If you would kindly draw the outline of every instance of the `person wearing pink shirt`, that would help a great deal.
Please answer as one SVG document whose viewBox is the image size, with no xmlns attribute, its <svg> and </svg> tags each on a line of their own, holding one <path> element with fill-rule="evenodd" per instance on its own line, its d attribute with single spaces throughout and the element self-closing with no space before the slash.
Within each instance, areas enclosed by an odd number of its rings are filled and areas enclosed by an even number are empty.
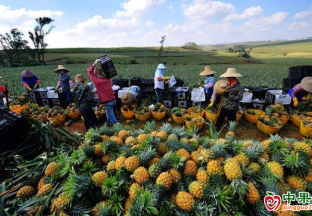
<svg viewBox="0 0 312 216">
<path fill-rule="evenodd" d="M 291 97 L 293 101 L 293 105 L 294 107 L 298 107 L 299 106 L 299 102 L 303 97 L 308 95 L 308 93 L 312 93 L 312 77 L 306 77 L 302 79 L 301 83 L 298 84 L 291 89 L 290 89 L 288 93 Z"/>
<path fill-rule="evenodd" d="M 99 64 L 99 60 L 95 60 L 95 61 L 92 66 L 91 65 L 88 69 L 88 74 L 90 78 L 96 87 L 100 102 L 100 103 L 105 105 L 106 110 L 107 124 L 110 125 L 116 124 L 117 122 L 114 112 L 114 106 L 116 105 L 116 101 L 114 92 L 112 88 L 112 81 L 104 76 L 101 72 L 102 70 L 101 66 Z"/>
</svg>

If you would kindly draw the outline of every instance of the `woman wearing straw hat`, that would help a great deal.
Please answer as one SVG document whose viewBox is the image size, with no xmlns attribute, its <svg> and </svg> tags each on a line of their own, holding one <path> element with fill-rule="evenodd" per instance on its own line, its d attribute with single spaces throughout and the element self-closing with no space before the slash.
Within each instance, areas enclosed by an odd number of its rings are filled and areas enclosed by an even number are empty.
<svg viewBox="0 0 312 216">
<path fill-rule="evenodd" d="M 206 96 L 205 100 L 206 102 L 210 101 L 211 97 L 213 93 L 214 79 L 214 74 L 216 74 L 216 72 L 212 70 L 211 70 L 210 66 L 205 66 L 204 72 L 203 70 L 199 75 L 201 76 L 205 76 L 206 77 L 204 83 L 200 86 L 204 87 L 205 91 L 205 96 Z"/>
<path fill-rule="evenodd" d="M 310 92 L 311 95 L 312 91 L 312 77 L 306 77 L 302 79 L 300 84 L 297 84 L 296 86 L 289 90 L 288 94 L 292 97 L 294 107 L 298 107 L 299 103 L 303 97 L 307 96 Z"/>
<path fill-rule="evenodd" d="M 220 83 L 221 94 L 223 90 L 224 92 L 222 96 L 226 97 L 225 101 L 222 107 L 215 125 L 217 131 L 219 131 L 226 117 L 228 121 L 236 121 L 236 113 L 238 109 L 239 105 L 239 101 L 241 101 L 243 97 L 244 89 L 244 88 L 240 83 L 238 79 L 239 78 L 243 76 L 237 72 L 235 68 L 228 68 L 226 73 L 222 74 L 220 77 L 226 78 L 227 84 L 225 88 L 225 83 L 221 84 Z M 217 92 L 214 92 L 214 94 L 211 100 L 213 105 L 213 103 L 216 97 Z M 216 90 L 218 89 L 217 87 Z"/>
<path fill-rule="evenodd" d="M 132 85 L 134 86 L 130 86 L 122 96 L 121 99 L 122 104 L 129 106 L 136 102 L 137 103 L 137 107 L 139 107 L 141 102 L 141 96 L 140 87 L 138 86 Z"/>
<path fill-rule="evenodd" d="M 30 70 L 26 70 L 21 73 L 21 77 L 22 83 L 26 89 L 27 93 L 32 90 L 35 89 L 39 88 L 40 81 L 36 75 L 31 71 Z"/>
<path fill-rule="evenodd" d="M 159 64 L 156 70 L 154 78 L 154 88 L 156 93 L 157 99 L 157 103 L 162 103 L 162 93 L 164 89 L 164 81 L 170 80 L 169 79 L 169 77 L 164 77 L 164 75 L 166 68 L 164 64 Z"/>
<path fill-rule="evenodd" d="M 75 77 L 75 84 L 71 91 L 72 91 L 72 95 L 74 100 L 77 105 L 77 107 L 81 113 L 84 120 L 84 125 L 88 131 L 90 127 L 94 128 L 98 125 L 96 117 L 93 108 L 94 103 L 92 91 L 90 86 L 86 84 L 85 83 L 85 77 L 81 74 L 77 74 Z"/>
<path fill-rule="evenodd" d="M 58 65 L 58 68 L 53 71 L 58 74 L 59 74 L 59 77 L 56 88 L 55 90 L 58 91 L 61 87 L 64 93 L 65 93 L 66 97 L 68 103 L 73 103 L 73 100 L 71 95 L 70 90 L 73 86 L 74 85 L 73 81 L 69 75 L 68 74 L 69 70 L 67 69 L 62 65 Z"/>
</svg>

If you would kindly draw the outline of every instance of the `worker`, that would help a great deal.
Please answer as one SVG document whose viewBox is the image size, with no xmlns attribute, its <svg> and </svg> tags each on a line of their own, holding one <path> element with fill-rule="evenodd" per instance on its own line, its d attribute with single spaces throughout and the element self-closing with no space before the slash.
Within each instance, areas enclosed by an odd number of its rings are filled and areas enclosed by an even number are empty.
<svg viewBox="0 0 312 216">
<path fill-rule="evenodd" d="M 27 93 L 35 89 L 39 88 L 40 81 L 36 75 L 31 71 L 30 70 L 26 70 L 21 73 L 21 77 L 22 83 L 26 89 Z"/>
<path fill-rule="evenodd" d="M 122 104 L 129 106 L 134 105 L 132 104 L 136 103 L 136 107 L 139 107 L 141 104 L 141 95 L 140 87 L 134 85 L 127 88 L 126 92 L 122 95 L 121 100 Z"/>
<path fill-rule="evenodd" d="M 243 97 L 244 89 L 244 88 L 240 83 L 238 79 L 239 78 L 243 76 L 237 72 L 235 68 L 228 68 L 226 72 L 219 77 L 226 78 L 227 83 L 226 87 L 224 84 L 220 87 L 224 89 L 225 88 L 226 88 L 226 92 L 225 90 L 222 96 L 226 98 L 223 104 L 216 122 L 215 126 L 217 131 L 220 131 L 222 125 L 226 117 L 229 122 L 232 121 L 236 121 L 236 113 L 238 109 L 239 105 L 239 101 L 241 101 Z M 214 91 L 214 92 L 211 98 L 211 102 L 208 106 L 213 106 L 215 100 L 217 95 L 217 91 Z"/>
<path fill-rule="evenodd" d="M 303 97 L 307 96 L 310 92 L 311 95 L 312 91 L 312 77 L 306 77 L 301 80 L 301 83 L 298 84 L 291 89 L 290 89 L 288 93 L 291 97 L 293 102 L 293 106 L 296 107 L 298 107 L 299 103 Z"/>
<path fill-rule="evenodd" d="M 112 88 L 112 83 L 111 79 L 106 78 L 103 74 L 103 70 L 100 64 L 100 60 L 96 59 L 92 66 L 91 65 L 88 69 L 88 74 L 90 78 L 94 84 L 97 90 L 97 95 L 98 93 L 100 103 L 105 105 L 106 112 L 107 124 L 109 126 L 111 126 L 117 123 L 117 121 L 114 112 L 114 107 L 116 104 L 115 94 Z"/>
<path fill-rule="evenodd" d="M 205 76 L 206 77 L 203 84 L 201 83 L 200 87 L 204 87 L 205 91 L 205 98 L 206 104 L 209 102 L 213 93 L 214 79 L 214 74 L 216 74 L 216 72 L 212 70 L 211 70 L 210 66 L 206 66 L 204 70 L 198 75 L 203 76 Z"/>
<path fill-rule="evenodd" d="M 0 106 L 4 106 L 4 103 L 3 98 L 7 97 L 5 96 L 9 97 L 8 92 L 2 84 L 4 81 L 1 76 L 0 79 Z"/>
<path fill-rule="evenodd" d="M 64 93 L 65 93 L 68 104 L 73 103 L 73 101 L 70 90 L 74 85 L 73 81 L 69 75 L 68 76 L 69 70 L 67 69 L 62 65 L 58 65 L 58 68 L 53 71 L 58 74 L 59 74 L 59 77 L 56 88 L 55 89 L 56 92 L 60 90 L 61 88 Z"/>
<path fill-rule="evenodd" d="M 156 93 L 157 99 L 157 103 L 162 103 L 162 93 L 164 89 L 164 81 L 167 81 L 171 78 L 169 77 L 164 77 L 164 75 L 166 68 L 164 64 L 159 64 L 156 70 L 154 78 L 154 88 Z"/>
<path fill-rule="evenodd" d="M 6 87 L 2 86 L 2 84 L 4 81 L 2 77 L 0 75 L 0 92 L 4 93 L 5 92 L 5 88 Z"/>
<path fill-rule="evenodd" d="M 91 89 L 89 85 L 85 84 L 85 77 L 81 74 L 77 74 L 75 77 L 75 84 L 71 90 L 74 102 L 77 104 L 77 107 L 81 113 L 82 116 L 84 120 L 84 124 L 86 128 L 86 130 L 89 130 L 89 128 L 94 128 L 98 125 L 96 117 L 93 109 L 92 108 L 94 103 L 93 96 Z"/>
</svg>

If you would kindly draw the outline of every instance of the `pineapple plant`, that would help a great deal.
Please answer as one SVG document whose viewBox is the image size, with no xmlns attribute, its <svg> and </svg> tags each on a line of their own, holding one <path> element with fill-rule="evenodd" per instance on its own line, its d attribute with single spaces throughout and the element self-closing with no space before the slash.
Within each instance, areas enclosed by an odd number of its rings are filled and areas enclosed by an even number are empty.
<svg viewBox="0 0 312 216">
<path fill-rule="evenodd" d="M 189 175 L 195 176 L 197 172 L 197 164 L 192 160 L 187 160 L 185 163 L 184 170 L 184 174 Z"/>
<path fill-rule="evenodd" d="M 172 177 L 173 183 L 178 183 L 180 181 L 181 177 L 182 177 L 180 172 L 177 170 L 172 168 L 169 170 L 169 174 L 170 173 Z"/>
<path fill-rule="evenodd" d="M 37 197 L 40 197 L 45 195 L 51 192 L 52 188 L 52 185 L 50 184 L 46 184 L 44 185 L 39 189 L 37 193 Z"/>
<path fill-rule="evenodd" d="M 206 170 L 202 169 L 200 171 L 199 169 L 196 175 L 196 179 L 200 182 L 205 183 L 203 184 L 207 184 L 209 180 L 208 172 Z"/>
<path fill-rule="evenodd" d="M 126 170 L 133 172 L 133 171 L 139 167 L 139 164 L 140 162 L 137 156 L 132 156 L 128 158 L 125 161 L 125 166 Z"/>
<path fill-rule="evenodd" d="M 226 136 L 234 138 L 235 136 L 235 132 L 234 132 L 237 126 L 237 122 L 233 121 L 230 121 L 229 124 L 229 130 L 226 135 Z"/>
<path fill-rule="evenodd" d="M 16 196 L 18 198 L 27 198 L 33 196 L 35 193 L 35 188 L 32 186 L 24 186 L 22 187 L 17 191 Z"/>
<path fill-rule="evenodd" d="M 225 161 L 224 170 L 225 175 L 227 178 L 227 179 L 232 181 L 233 180 L 240 179 L 242 176 L 242 171 L 239 164 L 235 159 L 230 158 Z"/>
<path fill-rule="evenodd" d="M 190 193 L 183 191 L 179 191 L 176 197 L 176 204 L 180 209 L 188 211 L 191 211 L 194 205 L 195 201 L 194 197 Z"/>
<path fill-rule="evenodd" d="M 221 175 L 224 174 L 224 171 L 222 166 L 220 162 L 216 160 L 212 160 L 208 162 L 207 167 L 207 171 L 208 175 L 217 174 Z"/>
<path fill-rule="evenodd" d="M 115 162 L 115 166 L 116 170 L 120 170 L 125 164 L 126 158 L 125 156 L 121 156 L 117 158 Z"/>
<path fill-rule="evenodd" d="M 248 185 L 248 189 L 247 200 L 249 204 L 254 204 L 260 199 L 260 195 L 259 192 L 253 183 L 249 182 Z"/>
<path fill-rule="evenodd" d="M 149 174 L 146 168 L 144 167 L 139 167 L 134 171 L 133 176 L 135 180 L 138 184 L 142 184 L 149 179 Z"/>
<path fill-rule="evenodd" d="M 59 164 L 55 162 L 50 162 L 52 163 L 49 163 L 45 170 L 45 176 L 52 176 L 54 175 L 56 171 L 59 166 Z"/>
<path fill-rule="evenodd" d="M 170 189 L 171 186 L 173 182 L 173 179 L 170 173 L 166 172 L 161 173 L 159 176 L 158 176 L 156 180 L 156 184 L 159 184 L 164 186 L 167 190 Z"/>
<path fill-rule="evenodd" d="M 92 179 L 93 183 L 96 187 L 101 187 L 104 181 L 108 176 L 106 172 L 104 171 L 100 171 L 98 172 L 97 172 L 92 175 Z"/>
<path fill-rule="evenodd" d="M 203 190 L 204 184 L 202 182 L 198 181 L 193 181 L 189 186 L 188 188 L 190 193 L 195 197 L 199 199 L 201 199 L 203 196 Z"/>
</svg>

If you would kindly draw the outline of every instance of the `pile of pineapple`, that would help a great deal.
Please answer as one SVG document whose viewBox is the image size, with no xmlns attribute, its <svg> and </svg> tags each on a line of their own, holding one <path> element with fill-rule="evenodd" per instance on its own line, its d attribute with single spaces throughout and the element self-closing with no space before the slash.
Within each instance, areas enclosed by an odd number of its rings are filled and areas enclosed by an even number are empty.
<svg viewBox="0 0 312 216">
<path fill-rule="evenodd" d="M 182 108 L 175 107 L 171 110 L 171 114 L 177 117 L 182 117 L 186 115 L 188 115 L 188 111 L 187 110 Z"/>
<path fill-rule="evenodd" d="M 96 118 L 100 121 L 102 119 L 106 116 L 106 112 L 105 105 L 103 104 L 101 104 L 96 108 L 95 113 Z"/>
<path fill-rule="evenodd" d="M 156 103 L 152 109 L 151 110 L 156 113 L 162 113 L 167 111 L 166 107 L 162 104 L 160 103 Z"/>
<path fill-rule="evenodd" d="M 14 98 L 10 103 L 11 106 L 19 105 L 21 106 L 27 104 L 29 101 L 28 94 L 24 93 L 23 95 L 22 93 L 22 96 Z"/>
<path fill-rule="evenodd" d="M 137 130 L 117 123 L 113 128 L 104 126 L 96 130 L 90 129 L 85 136 L 83 142 L 76 151 L 69 153 L 62 151 L 45 165 L 41 179 L 36 182 L 28 182 L 16 192 L 17 201 L 28 202 L 28 215 L 34 215 L 39 212 L 43 214 L 62 215 L 125 215 L 129 216 L 150 215 L 267 215 L 274 215 L 266 210 L 263 201 L 266 191 L 271 191 L 280 196 L 288 191 L 297 194 L 301 191 L 312 192 L 312 141 L 300 141 L 273 136 L 262 142 L 251 140 L 236 140 L 234 131 L 237 123 L 231 121 L 230 130 L 225 139 L 218 138 L 216 134 L 210 137 L 200 137 L 191 131 L 165 123 L 157 130 L 155 122 L 147 122 L 143 129 Z M 280 212 L 276 215 L 296 215 L 292 212 Z"/>
<path fill-rule="evenodd" d="M 66 114 L 80 113 L 80 111 L 78 109 L 76 104 L 74 103 L 70 103 L 72 104 L 69 104 L 65 111 Z"/>
<path fill-rule="evenodd" d="M 149 113 L 150 111 L 149 107 L 144 105 L 143 105 L 139 107 L 134 110 L 135 114 L 139 115 L 143 115 Z"/>
<path fill-rule="evenodd" d="M 288 118 L 287 113 L 284 108 L 283 105 L 279 104 L 274 104 L 276 105 L 272 105 L 266 108 L 265 111 L 264 116 L 258 116 L 258 120 L 262 122 L 264 124 L 271 127 L 279 127 L 283 126 L 283 123 L 281 118 L 285 115 L 287 119 Z"/>
</svg>

